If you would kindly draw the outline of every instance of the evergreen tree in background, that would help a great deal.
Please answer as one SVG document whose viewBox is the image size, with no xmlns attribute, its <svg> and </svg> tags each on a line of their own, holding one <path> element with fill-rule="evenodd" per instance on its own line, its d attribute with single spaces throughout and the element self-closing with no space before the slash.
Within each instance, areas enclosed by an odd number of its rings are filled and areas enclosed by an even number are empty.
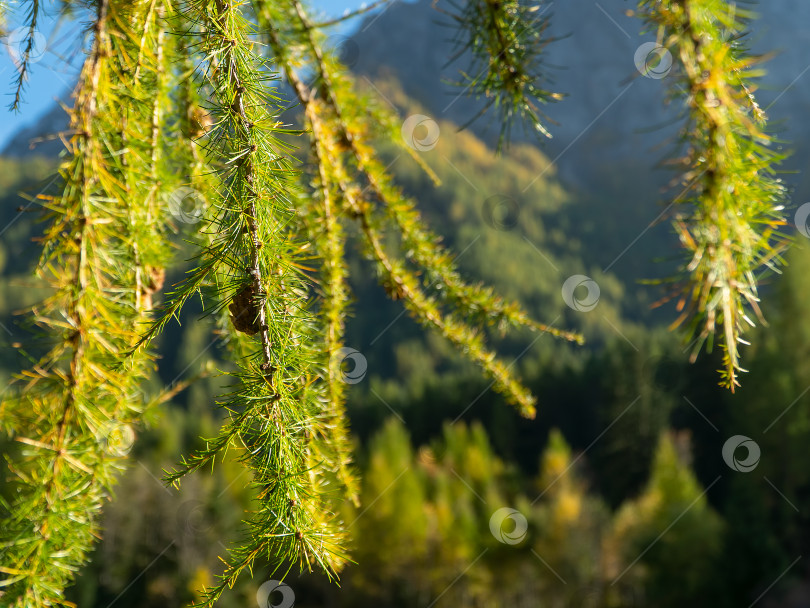
<svg viewBox="0 0 810 608">
<path fill-rule="evenodd" d="M 199 600 L 210 605 L 260 558 L 280 568 L 316 569 L 334 578 L 349 559 L 342 503 L 367 499 L 414 455 L 402 429 L 388 427 L 364 496 L 354 476 L 345 411 L 345 320 L 350 299 L 345 258 L 347 235 L 357 235 L 387 294 L 482 368 L 492 385 L 527 418 L 535 415 L 535 397 L 487 344 L 485 329 L 524 328 L 579 343 L 582 337 L 535 320 L 489 288 L 465 281 L 438 236 L 429 231 L 386 167 L 379 149 L 393 142 L 420 161 L 400 136 L 401 122 L 356 86 L 337 58 L 325 49 L 325 30 L 338 21 L 315 23 L 299 0 L 232 2 L 225 0 L 96 0 L 61 4 L 62 16 L 87 20 L 86 57 L 75 92 L 58 191 L 39 196 L 46 220 L 38 272 L 49 293 L 31 316 L 49 345 L 18 377 L 14 394 L 0 405 L 3 429 L 20 447 L 10 455 L 12 498 L 2 506 L 0 585 L 3 603 L 19 607 L 65 605 L 64 591 L 100 534 L 99 513 L 122 467 L 140 421 L 179 389 L 173 386 L 148 397 L 142 390 L 154 367 L 151 342 L 196 295 L 215 320 L 231 356 L 230 387 L 217 402 L 228 415 L 224 426 L 166 477 L 171 483 L 232 453 L 249 472 L 256 499 L 245 517 L 246 541 L 229 549 L 224 573 Z M 717 335 L 724 354 L 722 381 L 733 390 L 738 383 L 743 329 L 758 315 L 757 280 L 760 270 L 780 263 L 783 187 L 772 175 L 780 157 L 770 150 L 762 113 L 752 96 L 753 59 L 739 41 L 752 15 L 720 0 L 640 1 L 639 13 L 679 61 L 678 91 L 687 91 L 683 185 L 675 221 L 688 257 L 676 291 L 699 348 Z M 547 20 L 537 2 L 475 0 L 444 11 L 457 27 L 457 45 L 472 58 L 459 84 L 502 118 L 504 146 L 513 120 L 522 121 L 541 133 L 548 131 L 539 104 L 561 99 L 547 86 L 542 67 Z M 429 453 L 422 468 L 378 507 L 408 514 L 416 531 L 428 529 L 419 502 L 420 474 L 429 477 L 434 519 L 450 535 L 436 564 L 467 563 L 477 549 L 474 496 L 459 513 L 460 489 L 444 471 L 432 474 Z M 490 494 L 499 466 L 480 430 L 446 430 L 444 465 Z M 169 260 L 168 228 L 175 218 L 167 211 L 188 197 L 201 199 L 194 268 L 158 302 Z M 569 482 L 555 489 L 539 519 L 553 521 L 562 539 L 539 537 L 537 547 L 549 549 L 559 542 L 587 543 L 571 531 L 581 511 L 597 522 L 598 507 L 584 509 L 581 487 Z M 693 498 L 695 482 L 678 468 L 671 444 L 660 444 L 649 495 L 672 490 L 682 502 Z M 17 67 L 12 110 L 21 105 L 43 7 L 38 0 L 18 2 L 28 28 Z M 580 581 L 594 578 L 562 549 L 553 562 Z M 557 437 L 543 465 L 545 476 L 571 458 Z M 301 108 L 303 129 L 287 127 L 278 117 L 292 101 Z M 425 557 L 418 537 L 411 552 L 396 557 L 416 568 Z M 438 588 L 452 576 L 438 567 L 423 574 Z M 486 572 L 464 599 L 484 597 Z M 658 522 L 657 503 L 650 497 L 639 508 Z M 710 513 L 701 509 L 707 533 L 716 534 Z M 652 581 L 651 594 L 668 587 L 668 581 Z M 282 77 L 295 99 L 280 97 Z"/>
<path fill-rule="evenodd" d="M 706 594 L 707 586 L 713 582 L 705 575 L 721 568 L 718 560 L 723 532 L 721 519 L 707 503 L 706 490 L 702 490 L 685 460 L 689 453 L 684 438 L 663 433 L 656 449 L 650 478 L 645 489 L 638 498 L 623 505 L 615 517 L 610 545 L 621 557 L 617 562 L 622 565 L 610 574 L 616 582 L 616 592 L 621 594 L 623 589 L 631 590 L 631 598 L 639 587 L 645 590 L 641 605 L 668 606 L 680 606 Z M 638 568 L 630 569 L 636 559 L 640 562 Z M 668 533 L 657 538 L 665 528 Z"/>
</svg>

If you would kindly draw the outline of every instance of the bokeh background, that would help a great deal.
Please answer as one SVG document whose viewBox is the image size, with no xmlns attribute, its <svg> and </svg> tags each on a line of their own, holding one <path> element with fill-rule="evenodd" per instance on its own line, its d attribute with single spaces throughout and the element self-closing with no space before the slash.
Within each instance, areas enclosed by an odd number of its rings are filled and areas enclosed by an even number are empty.
<svg viewBox="0 0 810 608">
<path fill-rule="evenodd" d="M 362 506 L 344 505 L 343 514 L 352 534 L 352 559 L 338 586 L 317 575 L 292 571 L 286 579 L 298 606 L 409 607 L 809 606 L 810 594 L 810 248 L 808 161 L 810 157 L 810 4 L 797 0 L 772 0 L 758 4 L 749 42 L 756 52 L 773 53 L 757 96 L 785 150 L 791 152 L 783 177 L 791 191 L 788 231 L 796 236 L 784 274 L 764 277 L 762 308 L 769 325 L 752 331 L 753 346 L 744 350 L 743 387 L 733 394 L 717 386 L 718 353 L 688 363 L 690 348 L 669 325 L 677 315 L 672 303 L 655 306 L 665 292 L 647 280 L 670 276 L 680 259 L 663 190 L 675 175 L 661 165 L 675 145 L 681 108 L 666 101 L 666 72 L 645 78 L 637 68 L 637 50 L 655 37 L 644 33 L 627 0 L 570 0 L 553 2 L 546 74 L 564 100 L 546 107 L 553 138 L 545 141 L 516 129 L 510 149 L 495 155 L 499 126 L 484 117 L 459 130 L 481 107 L 451 85 L 464 60 L 448 64 L 451 30 L 429 0 L 396 2 L 334 27 L 328 44 L 352 70 L 358 86 L 370 90 L 404 117 L 421 115 L 408 135 L 426 143 L 420 153 L 442 182 L 437 187 L 412 160 L 390 148 L 387 159 L 398 181 L 453 250 L 463 271 L 524 304 L 536 319 L 584 333 L 586 346 L 570 346 L 546 336 L 511 336 L 498 342 L 540 401 L 535 421 L 520 419 L 448 344 L 418 327 L 377 285 L 371 269 L 355 250 L 351 262 L 355 298 L 347 342 L 366 371 L 352 377 L 348 405 L 362 485 Z M 93 608 L 178 607 L 187 605 L 219 571 L 217 556 L 240 534 L 240 516 L 251 500 L 241 469 L 233 461 L 186 479 L 178 491 L 161 483 L 161 474 L 222 422 L 214 397 L 223 387 L 213 370 L 224 365 L 214 328 L 192 307 L 160 338 L 158 371 L 147 393 L 172 385 L 178 392 L 140 432 L 114 500 L 104 510 L 104 537 L 69 595 L 79 606 Z M 0 386 L 27 360 L 19 315 L 42 295 L 31 276 L 41 225 L 26 198 L 52 182 L 62 145 L 53 135 L 66 127 L 65 112 L 81 59 L 82 21 L 44 21 L 42 55 L 35 66 L 21 112 L 0 114 Z M 247 575 L 221 602 L 223 608 L 257 605 L 256 593 L 271 576 L 264 566 Z M 191 250 L 185 241 L 194 224 L 178 221 L 175 234 L 176 256 L 167 285 L 182 277 Z M 13 40 L 0 49 L 0 78 L 11 91 Z M 331 0 L 311 4 L 325 18 L 360 5 Z"/>
</svg>

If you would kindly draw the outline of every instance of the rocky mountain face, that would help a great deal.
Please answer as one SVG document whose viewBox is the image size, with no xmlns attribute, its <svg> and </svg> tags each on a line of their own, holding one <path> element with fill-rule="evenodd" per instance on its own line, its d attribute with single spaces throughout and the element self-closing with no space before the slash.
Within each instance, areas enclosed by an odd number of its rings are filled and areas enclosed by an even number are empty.
<svg viewBox="0 0 810 608">
<path fill-rule="evenodd" d="M 36 156 L 55 157 L 64 149 L 64 145 L 55 134 L 68 130 L 69 122 L 65 110 L 57 103 L 48 111 L 34 124 L 23 128 L 16 132 L 1 151 L 0 155 L 18 158 Z"/>
<path fill-rule="evenodd" d="M 660 190 L 674 175 L 657 167 L 672 149 L 678 132 L 680 108 L 665 103 L 668 78 L 642 77 L 634 62 L 639 46 L 654 39 L 652 33 L 643 34 L 641 21 L 625 13 L 636 5 L 630 0 L 557 0 L 549 4 L 550 36 L 557 39 L 548 45 L 545 69 L 555 91 L 567 94 L 562 101 L 545 106 L 553 139 L 547 139 L 515 130 L 513 139 L 533 140 L 553 162 L 555 175 L 561 178 L 578 206 L 572 209 L 574 239 L 593 244 L 596 251 L 585 264 L 616 272 L 631 283 L 649 275 L 635 263 L 651 255 L 676 259 L 681 254 L 666 221 L 659 220 L 667 198 Z M 392 80 L 433 119 L 463 125 L 481 109 L 481 102 L 471 99 L 451 84 L 468 65 L 464 57 L 447 65 L 453 50 L 450 18 L 433 7 L 433 0 L 395 1 L 384 9 L 365 17 L 348 40 L 336 33 L 330 40 L 360 80 Z M 768 71 L 757 93 L 761 106 L 767 110 L 777 135 L 786 140 L 786 149 L 794 151 L 784 168 L 798 171 L 784 177 L 793 190 L 793 208 L 810 199 L 810 174 L 803 171 L 810 163 L 810 125 L 804 118 L 810 110 L 810 2 L 806 0 L 769 0 L 753 6 L 760 14 L 749 39 L 755 52 L 777 52 L 765 66 Z M 2 154 L 18 156 L 32 153 L 29 140 L 67 127 L 64 111 L 57 107 L 36 128 L 23 131 L 7 145 Z M 491 144 L 497 139 L 499 126 L 486 115 L 470 125 L 475 134 Z M 62 148 L 59 140 L 38 144 L 32 152 L 54 154 Z M 438 0 L 440 8 L 449 0 Z"/>
<path fill-rule="evenodd" d="M 654 34 L 642 34 L 642 21 L 625 13 L 636 4 L 627 0 L 558 0 L 550 4 L 550 36 L 559 39 L 548 45 L 547 71 L 555 90 L 568 95 L 563 101 L 544 107 L 548 116 L 558 123 L 550 128 L 554 139 L 539 143 L 557 164 L 561 174 L 571 180 L 597 185 L 607 166 L 637 165 L 638 170 L 649 171 L 668 149 L 660 143 L 677 134 L 678 108 L 664 104 L 667 78 L 641 77 L 633 59 L 641 43 L 654 40 Z M 413 2 L 396 2 L 380 14 L 369 16 L 352 37 L 355 47 L 350 50 L 356 73 L 370 77 L 389 75 L 398 79 L 407 94 L 417 100 L 431 117 L 461 123 L 473 116 L 481 106 L 445 82 L 458 80 L 458 70 L 467 68 L 464 57 L 447 66 L 447 59 L 452 53 L 450 18 L 431 7 L 431 0 Z M 810 109 L 810 3 L 799 0 L 770 0 L 752 6 L 761 16 L 750 35 L 752 48 L 757 52 L 778 52 L 766 65 L 767 74 L 757 95 L 772 119 L 776 130 L 796 152 L 789 166 L 802 169 L 810 152 L 809 124 L 803 120 Z M 471 125 L 477 134 L 491 141 L 497 134 L 497 127 L 483 119 Z M 805 181 L 793 178 L 793 183 L 801 193 Z"/>
<path fill-rule="evenodd" d="M 557 40 L 548 45 L 545 68 L 554 89 L 568 97 L 543 109 L 556 124 L 551 127 L 553 139 L 538 142 L 546 153 L 555 159 L 562 176 L 584 181 L 604 172 L 600 167 L 607 163 L 637 161 L 650 168 L 667 150 L 659 144 L 677 132 L 678 109 L 664 105 L 667 78 L 647 78 L 640 75 L 633 59 L 640 44 L 654 39 L 653 34 L 641 34 L 643 23 L 625 13 L 636 5 L 628 0 L 555 0 L 544 13 L 550 17 L 549 35 Z M 468 98 L 461 89 L 450 84 L 468 64 L 463 57 L 447 65 L 453 50 L 451 18 L 432 7 L 433 0 L 395 1 L 385 9 L 365 18 L 342 49 L 351 67 L 360 77 L 395 77 L 407 95 L 419 102 L 434 119 L 462 124 L 475 115 L 482 104 Z M 803 168 L 810 153 L 810 124 L 803 119 L 810 111 L 810 2 L 805 0 L 771 0 L 757 4 L 739 3 L 753 7 L 760 15 L 749 38 L 756 52 L 776 52 L 777 56 L 766 64 L 767 73 L 758 95 L 778 131 L 782 131 L 789 147 L 795 151 L 792 168 Z M 31 153 L 30 140 L 60 129 L 65 123 L 64 112 L 56 106 L 37 126 L 21 131 L 1 153 L 19 156 Z M 476 134 L 490 142 L 497 136 L 499 126 L 485 116 L 471 125 Z M 59 141 L 51 145 L 40 143 L 33 149 L 42 154 L 58 150 Z M 515 131 L 515 139 L 536 139 L 536 135 Z M 449 8 L 447 0 L 440 0 L 438 7 Z"/>
</svg>

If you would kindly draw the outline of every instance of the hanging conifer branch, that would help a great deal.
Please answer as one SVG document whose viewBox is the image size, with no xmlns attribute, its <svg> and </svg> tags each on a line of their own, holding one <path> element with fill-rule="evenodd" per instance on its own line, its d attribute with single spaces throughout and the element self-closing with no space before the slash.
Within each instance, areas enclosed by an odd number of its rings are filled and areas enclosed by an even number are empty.
<svg viewBox="0 0 810 608">
<path fill-rule="evenodd" d="M 682 132 L 687 151 L 682 163 L 689 167 L 682 180 L 687 187 L 687 195 L 679 197 L 678 208 L 686 208 L 675 216 L 674 226 L 688 255 L 678 308 L 684 311 L 676 323 L 686 323 L 695 344 L 692 360 L 707 340 L 709 351 L 716 332 L 723 350 L 722 384 L 732 390 L 739 385 L 740 361 L 739 345 L 748 343 L 742 338 L 747 327 L 755 325 L 752 316 L 762 320 L 757 287 L 758 277 L 764 269 L 777 270 L 786 241 L 779 231 L 784 224 L 785 186 L 774 175 L 783 155 L 771 149 L 772 138 L 765 132 L 766 117 L 754 99 L 754 66 L 762 60 L 749 54 L 741 39 L 753 14 L 735 4 L 714 0 L 658 0 L 639 3 L 641 15 L 659 31 L 663 45 L 679 57 L 681 69 L 673 80 L 673 96 L 677 86 L 687 93 L 688 120 Z"/>
<path fill-rule="evenodd" d="M 320 131 L 321 125 L 313 104 L 305 104 L 305 110 L 317 134 L 310 142 L 317 173 L 313 178 L 321 206 L 308 205 L 305 200 L 299 200 L 301 213 L 305 217 L 310 240 L 315 246 L 322 265 L 320 286 L 322 298 L 319 314 L 325 354 L 328 359 L 325 368 L 325 390 L 328 406 L 325 413 L 324 426 L 330 430 L 328 437 L 317 445 L 326 467 L 335 473 L 340 483 L 344 486 L 347 498 L 356 504 L 358 499 L 357 483 L 352 467 L 352 453 L 345 408 L 345 394 L 340 353 L 344 347 L 345 319 L 350 294 L 346 280 L 347 271 L 344 259 L 344 245 L 345 237 L 339 216 L 340 211 L 332 191 L 335 180 L 326 161 L 335 143 L 326 133 Z M 294 86 L 300 99 L 309 98 L 309 94 L 303 82 L 295 78 L 289 82 Z M 271 31 L 271 39 L 277 40 Z"/>
<path fill-rule="evenodd" d="M 358 490 L 350 467 L 352 460 L 351 445 L 348 433 L 345 405 L 346 398 L 341 370 L 336 368 L 341 364 L 339 353 L 344 346 L 345 322 L 349 298 L 349 289 L 346 283 L 347 271 L 344 255 L 345 234 L 341 225 L 332 189 L 334 178 L 329 175 L 329 166 L 323 159 L 328 158 L 330 142 L 322 132 L 312 139 L 312 154 L 318 168 L 317 187 L 323 207 L 314 216 L 315 228 L 312 232 L 316 246 L 322 257 L 322 279 L 323 303 L 320 309 L 324 325 L 325 347 L 329 363 L 326 373 L 329 408 L 334 441 L 333 447 L 338 465 L 338 476 L 346 488 L 349 499 L 358 504 Z M 306 109 L 310 124 L 319 123 L 313 105 L 308 104 Z"/>
<path fill-rule="evenodd" d="M 10 106 L 11 110 L 15 111 L 19 110 L 23 95 L 25 86 L 29 76 L 32 54 L 43 49 L 36 49 L 36 43 L 38 31 L 38 25 L 41 9 L 39 0 L 29 0 L 25 23 L 26 33 L 25 37 L 21 42 L 17 47 L 11 50 L 17 73 L 14 83 L 14 99 Z M 0 17 L 4 16 L 8 9 L 4 3 L 0 8 Z M 21 52 L 21 56 L 16 54 Z"/>
<path fill-rule="evenodd" d="M 583 343 L 583 336 L 557 329 L 530 319 L 516 303 L 506 302 L 489 288 L 465 283 L 453 264 L 453 256 L 440 245 L 440 239 L 424 226 L 413 201 L 404 196 L 365 139 L 377 130 L 369 119 L 369 103 L 356 94 L 351 82 L 338 63 L 324 56 L 300 2 L 292 2 L 303 34 L 310 48 L 319 79 L 324 85 L 321 90 L 335 114 L 341 140 L 348 143 L 357 168 L 368 183 L 384 211 L 401 235 L 404 250 L 418 265 L 426 270 L 437 294 L 472 322 L 498 325 L 503 329 L 505 325 L 529 327 L 571 341 Z M 389 133 L 398 133 L 400 127 L 394 115 L 378 110 L 373 113 L 371 120 L 381 124 L 383 130 Z M 403 144 L 400 137 L 394 137 L 408 153 L 421 161 L 411 148 Z M 372 209 L 366 204 L 359 207 L 369 213 Z"/>
<path fill-rule="evenodd" d="M 484 107 L 461 128 L 466 127 L 493 107 L 498 114 L 498 123 L 501 128 L 497 146 L 498 151 L 509 143 L 511 126 L 515 120 L 523 121 L 545 137 L 552 137 L 544 123 L 549 120 L 537 105 L 560 100 L 563 96 L 548 89 L 548 73 L 542 67 L 545 47 L 554 40 L 546 35 L 550 20 L 544 14 L 548 7 L 548 2 L 516 0 L 473 0 L 457 4 L 450 0 L 451 10 L 438 10 L 450 16 L 457 31 L 454 41 L 456 49 L 450 63 L 469 52 L 471 64 L 461 72 L 461 80 L 455 83 L 462 93 L 485 101 Z"/>
<path fill-rule="evenodd" d="M 370 103 L 357 97 L 338 64 L 324 56 L 314 32 L 300 3 L 293 1 L 287 6 L 262 3 L 256 10 L 266 22 L 271 48 L 280 64 L 286 66 L 286 74 L 305 109 L 305 114 L 315 142 L 332 140 L 336 143 L 329 149 L 331 154 L 318 156 L 317 163 L 328 167 L 327 174 L 335 176 L 338 188 L 346 202 L 344 213 L 359 220 L 369 253 L 377 264 L 382 284 L 394 299 L 401 298 L 417 320 L 436 329 L 492 375 L 495 386 L 527 416 L 534 416 L 534 399 L 492 352 L 484 347 L 483 338 L 456 317 L 455 311 L 476 322 L 529 326 L 568 339 L 581 341 L 581 337 L 531 321 L 519 306 L 503 301 L 486 288 L 465 284 L 454 268 L 449 254 L 440 247 L 437 239 L 421 226 L 421 221 L 412 203 L 394 186 L 367 139 L 376 130 L 366 117 Z M 417 275 L 385 252 L 380 231 L 383 222 L 391 224 L 401 237 L 404 248 L 417 265 L 425 269 L 431 280 L 423 287 Z M 312 64 L 317 80 L 311 94 L 291 66 Z M 273 23 L 282 23 L 284 14 L 293 14 L 298 21 L 289 40 L 283 39 Z M 355 170 L 377 200 L 377 205 L 358 188 L 353 188 Z M 288 49 L 300 47 L 292 40 L 304 40 L 305 57 L 291 57 Z M 440 301 L 425 292 L 425 288 L 432 289 L 454 312 L 441 311 Z M 390 129 L 393 118 L 385 115 L 382 129 Z M 322 102 L 315 99 L 315 92 L 322 97 Z M 373 111 L 375 118 L 379 118 L 380 111 Z"/>
<path fill-rule="evenodd" d="M 0 0 L 0 34 L 6 35 L 5 26 L 6 28 L 6 21 L 8 17 L 9 11 L 9 0 Z"/>
<path fill-rule="evenodd" d="M 10 464 L 16 491 L 0 532 L 4 605 L 27 607 L 67 605 L 62 594 L 99 534 L 98 519 L 103 501 L 108 498 L 121 464 L 134 439 L 133 427 L 145 407 L 138 384 L 148 371 L 148 352 L 126 362 L 121 357 L 136 337 L 133 327 L 150 312 L 142 299 L 140 282 L 146 260 L 159 265 L 165 249 L 156 215 L 146 222 L 136 195 L 125 197 L 123 187 L 134 168 L 146 163 L 135 150 L 122 150 L 126 129 L 140 129 L 144 124 L 138 117 L 148 114 L 151 106 L 137 100 L 129 79 L 133 32 L 142 28 L 140 6 L 103 0 L 97 4 L 92 46 L 80 76 L 71 121 L 73 135 L 68 148 L 70 158 L 61 170 L 64 186 L 60 196 L 41 196 L 50 224 L 43 236 L 44 251 L 37 272 L 53 287 L 53 295 L 35 309 L 34 319 L 56 342 L 35 366 L 18 376 L 14 398 L 3 403 L 0 414 L 7 432 L 25 447 Z M 113 107 L 122 108 L 130 120 L 116 123 Z M 150 76 L 151 85 L 140 87 L 145 96 L 154 89 L 156 77 Z"/>
<path fill-rule="evenodd" d="M 451 314 L 443 313 L 436 299 L 427 295 L 420 284 L 419 278 L 401 262 L 393 259 L 385 250 L 382 234 L 371 216 L 361 210 L 369 207 L 369 202 L 363 199 L 359 191 L 350 187 L 348 175 L 341 173 L 343 167 L 338 167 L 336 171 L 340 188 L 350 211 L 359 219 L 366 247 L 377 266 L 379 276 L 393 299 L 402 299 L 417 321 L 428 327 L 436 330 L 481 366 L 493 380 L 495 389 L 516 405 L 523 416 L 533 418 L 535 414 L 535 398 L 511 374 L 508 367 L 498 361 L 495 354 L 486 348 L 482 336 L 474 332 Z"/>
<path fill-rule="evenodd" d="M 238 369 L 233 375 L 238 385 L 218 403 L 231 414 L 219 434 L 166 478 L 172 482 L 210 462 L 230 447 L 238 447 L 240 460 L 251 471 L 258 498 L 255 511 L 246 521 L 250 541 L 231 550 L 219 582 L 207 591 L 204 602 L 211 605 L 258 556 L 273 556 L 277 567 L 284 563 L 336 572 L 343 562 L 340 524 L 326 502 L 333 485 L 327 474 L 336 468 L 335 460 L 327 457 L 334 431 L 324 410 L 318 372 L 322 362 L 317 324 L 309 308 L 309 294 L 303 269 L 308 245 L 298 237 L 298 222 L 291 203 L 295 174 L 284 154 L 287 150 L 277 136 L 288 132 L 278 123 L 279 101 L 265 84 L 274 77 L 247 39 L 252 30 L 238 3 L 219 0 L 195 0 L 184 5 L 183 12 L 200 34 L 195 49 L 202 62 L 197 71 L 202 74 L 201 90 L 211 93 L 207 103 L 213 124 L 202 142 L 208 164 L 216 171 L 218 192 L 206 209 L 207 243 L 189 279 L 176 288 L 161 317 L 143 339 L 147 342 L 190 296 L 203 288 L 213 311 L 229 312 L 229 341 Z"/>
<path fill-rule="evenodd" d="M 534 397 L 487 344 L 488 329 L 524 328 L 581 343 L 581 336 L 534 321 L 517 303 L 506 301 L 490 288 L 465 280 L 437 235 L 429 230 L 381 160 L 377 137 L 397 142 L 435 178 L 423 159 L 401 140 L 399 119 L 361 92 L 335 57 L 324 51 L 323 29 L 342 19 L 312 24 L 300 0 L 183 0 L 94 0 L 93 36 L 76 93 L 61 194 L 42 198 L 50 224 L 44 234 L 39 271 L 54 291 L 35 311 L 35 319 L 56 343 L 35 366 L 21 374 L 14 398 L 0 405 L 1 423 L 23 450 L 11 463 L 13 490 L 0 531 L 0 591 L 14 607 L 65 605 L 63 591 L 98 536 L 98 512 L 112 488 L 124 454 L 115 441 L 129 440 L 144 409 L 170 398 L 173 388 L 145 404 L 138 387 L 153 367 L 146 346 L 195 293 L 216 320 L 234 364 L 232 388 L 216 402 L 227 415 L 221 431 L 166 476 L 173 483 L 232 449 L 249 473 L 257 501 L 245 521 L 247 540 L 229 550 L 221 578 L 207 591 L 200 604 L 210 606 L 258 559 L 268 559 L 278 571 L 297 566 L 335 576 L 347 559 L 345 529 L 337 514 L 342 500 L 357 498 L 340 365 L 348 307 L 346 240 L 351 221 L 390 298 L 399 299 L 418 322 L 442 335 L 484 370 L 494 385 L 525 417 L 535 416 Z M 748 313 L 757 314 L 757 272 L 780 261 L 783 188 L 773 173 L 780 156 L 770 151 L 762 113 L 753 99 L 753 63 L 738 39 L 751 15 L 718 0 L 642 0 L 644 16 L 680 59 L 689 118 L 685 131 L 688 196 L 675 223 L 688 254 L 681 304 L 700 346 L 719 331 L 725 352 L 724 382 L 734 388 L 740 368 L 738 348 Z M 519 117 L 547 135 L 539 104 L 556 100 L 541 69 L 548 22 L 538 2 L 475 0 L 452 12 L 459 28 L 458 51 L 470 51 L 474 65 L 459 84 L 497 110 L 504 126 L 498 145 L 508 141 L 510 123 Z M 152 301 L 161 287 L 167 249 L 165 195 L 181 183 L 206 195 L 195 266 L 153 317 Z M 304 174 L 293 169 L 293 151 L 284 138 L 302 134 L 280 123 L 284 102 L 273 89 L 273 64 L 283 69 L 303 109 L 313 167 Z M 20 103 L 41 11 L 39 0 L 29 0 L 14 106 Z M 271 56 L 263 56 L 255 35 L 267 36 Z"/>
</svg>

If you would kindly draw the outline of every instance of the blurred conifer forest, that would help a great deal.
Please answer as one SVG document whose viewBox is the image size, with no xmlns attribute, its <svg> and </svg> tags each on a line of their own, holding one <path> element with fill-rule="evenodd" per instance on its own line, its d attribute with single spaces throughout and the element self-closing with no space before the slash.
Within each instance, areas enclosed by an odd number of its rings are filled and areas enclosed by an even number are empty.
<svg viewBox="0 0 810 608">
<path fill-rule="evenodd" d="M 519 137 L 496 153 L 501 138 L 437 118 L 438 140 L 412 158 L 385 136 L 375 135 L 380 161 L 454 257 L 460 275 L 522 305 L 532 318 L 584 335 L 584 345 L 535 332 L 483 331 L 510 370 L 538 398 L 535 418 L 525 418 L 459 348 L 406 315 L 395 288 L 381 280 L 365 248 L 349 240 L 345 254 L 350 300 L 343 344 L 357 351 L 342 367 L 358 500 L 333 499 L 335 512 L 345 526 L 348 561 L 338 572 L 338 585 L 321 572 L 299 572 L 295 558 L 276 565 L 262 554 L 217 601 L 222 608 L 255 606 L 265 581 L 284 578 L 299 607 L 670 607 L 807 606 L 810 600 L 810 329 L 810 239 L 800 230 L 784 254 L 786 265 L 759 284 L 764 323 L 747 330 L 740 384 L 733 392 L 719 385 L 718 369 L 728 369 L 727 352 L 718 346 L 691 362 L 685 332 L 669 327 L 678 313 L 672 303 L 654 307 L 665 290 L 639 281 L 677 273 L 679 236 L 663 221 L 614 269 L 608 256 L 639 238 L 638 217 L 655 216 L 669 173 L 632 161 L 587 185 L 561 175 L 545 145 Z M 187 455 L 206 448 L 203 438 L 216 437 L 227 416 L 215 403 L 234 386 L 232 349 L 218 313 L 208 314 L 194 297 L 154 339 L 155 365 L 138 389 L 148 407 L 100 517 L 99 539 L 65 595 L 80 608 L 177 608 L 206 600 L 203 589 L 216 584 L 229 546 L 245 538 L 244 518 L 261 498 L 233 448 L 171 487 L 162 478 Z M 0 156 L 0 387 L 41 358 L 50 346 L 34 336 L 30 311 L 52 291 L 34 274 L 47 225 L 38 219 L 36 195 L 60 190 L 57 155 L 36 150 Z M 166 277 L 151 296 L 158 302 L 194 268 L 200 226 L 193 207 L 174 211 L 166 228 Z M 380 98 L 401 117 L 432 114 L 391 72 L 353 80 L 359 99 Z M 3 432 L 0 436 L 0 494 L 6 509 L 15 500 L 14 464 L 26 446 L 15 440 L 11 415 L 0 405 Z M 598 284 L 598 304 L 585 311 L 566 303 L 563 282 L 577 274 Z M 312 169 L 308 139 L 292 132 L 279 135 L 306 172 Z M 277 90 L 295 106 L 281 114 L 283 123 L 306 129 L 305 112 L 284 83 Z M 754 443 L 760 458 L 748 470 L 739 464 L 747 446 L 726 448 L 736 435 Z M 4 559 L 10 547 L 0 545 L 0 585 L 11 584 L 17 566 Z M 275 590 L 259 607 L 292 605 Z M 359 239 L 364 228 L 347 223 L 346 234 Z"/>
</svg>

